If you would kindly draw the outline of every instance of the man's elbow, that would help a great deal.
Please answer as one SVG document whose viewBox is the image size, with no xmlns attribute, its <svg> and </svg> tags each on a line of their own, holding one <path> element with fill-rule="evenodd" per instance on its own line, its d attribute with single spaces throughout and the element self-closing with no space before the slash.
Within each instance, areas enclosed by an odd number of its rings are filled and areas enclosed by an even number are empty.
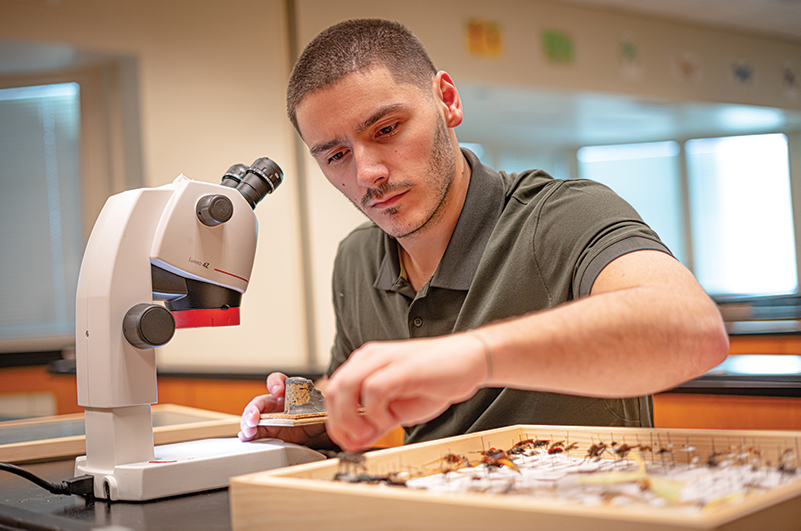
<svg viewBox="0 0 801 531">
<path fill-rule="evenodd" d="M 699 321 L 699 325 L 697 345 L 698 372 L 697 376 L 715 367 L 724 361 L 728 355 L 729 345 L 729 338 L 723 321 L 719 312 L 716 307 L 704 318 Z"/>
</svg>

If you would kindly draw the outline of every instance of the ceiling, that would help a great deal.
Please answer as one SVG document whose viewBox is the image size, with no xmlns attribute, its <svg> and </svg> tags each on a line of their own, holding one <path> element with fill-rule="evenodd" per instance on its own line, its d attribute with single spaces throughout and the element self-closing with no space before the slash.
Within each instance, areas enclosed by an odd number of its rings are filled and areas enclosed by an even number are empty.
<svg viewBox="0 0 801 531">
<path fill-rule="evenodd" d="M 681 140 L 691 138 L 801 130 L 801 112 L 772 108 L 743 105 L 694 102 L 667 102 L 663 100 L 622 95 L 547 91 L 497 87 L 488 88 L 460 84 L 459 91 L 465 106 L 465 117 L 457 132 L 460 140 L 491 145 L 503 145 L 510 148 L 535 146 L 546 149 L 571 148 L 587 145 L 657 141 L 670 139 Z"/>
<path fill-rule="evenodd" d="M 602 7 L 623 12 L 629 12 L 698 23 L 703 25 L 742 30 L 785 38 L 796 41 L 801 41 L 801 0 L 556 0 L 560 2 Z"/>
</svg>

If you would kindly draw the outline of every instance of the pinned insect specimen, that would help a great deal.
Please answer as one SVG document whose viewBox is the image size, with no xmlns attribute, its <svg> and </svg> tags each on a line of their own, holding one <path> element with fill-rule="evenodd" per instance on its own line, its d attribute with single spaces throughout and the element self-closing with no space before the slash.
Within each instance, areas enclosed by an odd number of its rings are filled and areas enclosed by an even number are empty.
<svg viewBox="0 0 801 531">
<path fill-rule="evenodd" d="M 394 486 L 406 486 L 405 481 L 401 480 L 398 473 L 393 473 L 385 475 L 373 476 L 368 474 L 365 465 L 365 457 L 363 452 L 342 452 L 338 454 L 339 462 L 338 470 L 333 479 L 336 481 L 340 481 L 352 483 L 379 484 L 384 484 Z"/>
<path fill-rule="evenodd" d="M 470 467 L 471 463 L 467 457 L 461 454 L 448 453 L 440 458 L 428 464 L 439 462 L 441 471 L 444 473 L 451 472 L 464 468 Z"/>
<path fill-rule="evenodd" d="M 365 457 L 363 452 L 340 452 L 337 456 L 339 460 L 339 472 L 346 474 L 355 474 L 367 471 L 364 465 Z"/>
<path fill-rule="evenodd" d="M 550 455 L 564 452 L 565 445 L 565 441 L 558 441 L 551 444 L 548 448 L 547 453 Z"/>
<path fill-rule="evenodd" d="M 607 451 L 607 446 L 604 442 L 599 442 L 599 443 L 591 445 L 588 450 L 585 459 L 591 459 L 600 460 L 603 453 Z"/>
<path fill-rule="evenodd" d="M 783 479 L 788 476 L 796 474 L 797 469 L 796 460 L 796 455 L 792 453 L 792 450 L 788 448 L 782 452 L 779 458 L 779 465 L 777 466 L 777 470 Z"/>
<path fill-rule="evenodd" d="M 393 473 L 385 475 L 377 475 L 375 476 L 364 473 L 358 474 L 342 474 L 336 473 L 333 479 L 336 481 L 340 481 L 349 483 L 370 484 L 381 484 L 391 486 L 406 487 L 406 481 L 399 478 L 399 473 Z"/>
<path fill-rule="evenodd" d="M 532 439 L 526 439 L 520 441 L 506 452 L 510 455 L 516 455 L 525 454 L 529 450 L 536 448 L 536 444 L 544 441 L 536 441 Z"/>
<path fill-rule="evenodd" d="M 613 451 L 617 458 L 621 460 L 626 458 L 630 452 L 632 450 L 636 448 L 636 446 L 631 446 L 625 443 L 618 445 L 614 444 Z"/>
<path fill-rule="evenodd" d="M 428 464 L 428 472 L 408 477 L 402 475 L 370 476 L 358 456 L 344 456 L 342 467 L 349 467 L 350 475 L 343 473 L 337 479 L 354 483 L 408 484 L 409 488 L 448 492 L 481 492 L 495 495 L 536 496 L 573 503 L 597 504 L 614 497 L 614 505 L 645 504 L 650 507 L 683 506 L 682 510 L 701 510 L 737 503 L 746 497 L 754 496 L 780 486 L 800 481 L 798 449 L 785 449 L 786 443 L 778 447 L 759 447 L 756 441 L 713 439 L 710 449 L 709 439 L 688 435 L 684 442 L 671 443 L 671 433 L 657 433 L 638 437 L 618 432 L 606 435 L 605 442 L 599 435 L 576 438 L 572 432 L 552 432 L 547 439 L 524 434 L 509 443 L 482 444 L 473 456 L 464 445 L 459 447 L 464 454 L 447 452 Z M 578 454 L 578 449 L 587 455 L 570 457 L 569 451 Z M 499 469 L 512 469 L 514 474 Z M 761 457 L 770 456 L 770 463 Z"/>
<path fill-rule="evenodd" d="M 479 452 L 482 454 L 481 463 L 489 467 L 498 467 L 505 466 L 519 473 L 521 472 L 518 467 L 509 456 L 507 452 L 493 447 L 488 450 Z"/>
</svg>

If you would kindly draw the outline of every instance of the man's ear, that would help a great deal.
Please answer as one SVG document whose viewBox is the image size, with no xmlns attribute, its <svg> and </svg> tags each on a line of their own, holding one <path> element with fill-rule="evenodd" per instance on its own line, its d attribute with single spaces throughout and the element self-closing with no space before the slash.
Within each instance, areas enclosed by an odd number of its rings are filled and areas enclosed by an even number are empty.
<svg viewBox="0 0 801 531">
<path fill-rule="evenodd" d="M 434 92 L 435 96 L 438 100 L 438 105 L 442 105 L 444 110 L 444 119 L 447 127 L 453 128 L 459 125 L 463 119 L 463 111 L 460 97 L 457 89 L 453 81 L 447 72 L 443 71 L 439 71 L 434 78 Z"/>
</svg>

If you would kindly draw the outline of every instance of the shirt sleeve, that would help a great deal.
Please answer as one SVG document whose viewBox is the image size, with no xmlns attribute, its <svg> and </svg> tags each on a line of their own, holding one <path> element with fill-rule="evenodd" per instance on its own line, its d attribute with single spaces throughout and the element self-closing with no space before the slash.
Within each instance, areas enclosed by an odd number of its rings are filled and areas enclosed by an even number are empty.
<svg viewBox="0 0 801 531">
<path fill-rule="evenodd" d="M 645 250 L 654 250 L 671 254 L 667 247 L 660 242 L 641 236 L 630 236 L 625 239 L 616 242 L 605 248 L 592 259 L 587 266 L 580 280 L 578 296 L 582 297 L 590 295 L 595 280 L 602 270 L 610 263 L 619 257 L 634 251 Z"/>
<path fill-rule="evenodd" d="M 559 181 L 543 204 L 538 220 L 534 243 L 535 256 L 540 269 L 553 283 L 570 282 L 572 298 L 576 299 L 590 294 L 595 279 L 608 264 L 617 258 L 631 252 L 642 250 L 656 250 L 670 254 L 669 250 L 660 240 L 657 234 L 648 226 L 631 206 L 607 187 L 594 181 L 576 179 Z"/>
</svg>

